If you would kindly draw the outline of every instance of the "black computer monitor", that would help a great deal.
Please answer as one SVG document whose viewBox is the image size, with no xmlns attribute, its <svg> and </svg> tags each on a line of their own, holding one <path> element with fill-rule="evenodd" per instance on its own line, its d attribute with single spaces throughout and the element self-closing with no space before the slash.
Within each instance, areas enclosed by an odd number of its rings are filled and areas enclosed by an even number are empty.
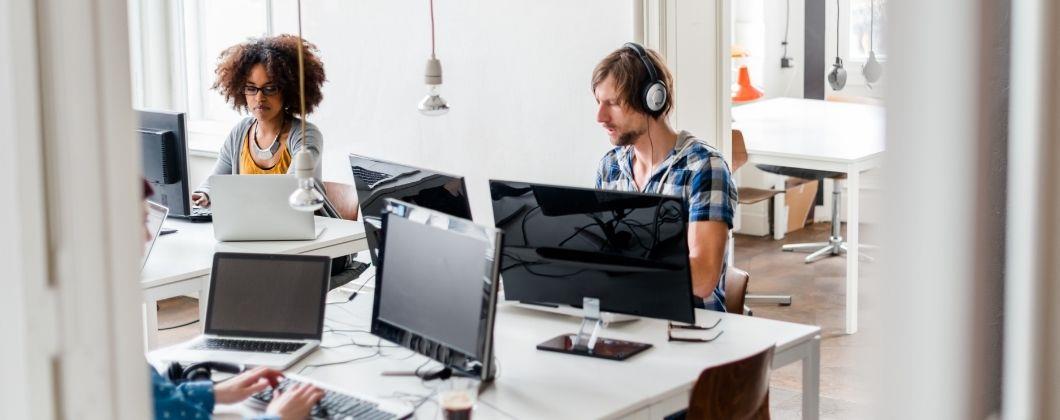
<svg viewBox="0 0 1060 420">
<path fill-rule="evenodd" d="M 498 288 L 498 258 L 502 235 L 500 230 L 476 225 L 468 220 L 407 203 L 388 199 L 387 209 L 383 217 L 384 235 L 380 257 L 383 261 L 376 282 L 371 330 L 373 334 L 411 349 L 439 361 L 449 369 L 487 381 L 492 379 L 495 373 L 493 361 L 493 329 Z"/>
<path fill-rule="evenodd" d="M 386 208 L 386 199 L 395 199 L 468 220 L 472 219 L 465 183 L 463 177 L 446 174 L 424 168 L 416 167 L 358 155 L 350 154 L 349 158 L 358 198 L 361 219 L 364 223 L 371 260 L 378 270 L 380 263 L 378 256 L 382 215 Z"/>
<path fill-rule="evenodd" d="M 593 310 L 612 312 L 691 323 L 695 321 L 687 241 L 686 212 L 682 198 L 674 196 L 598 190 L 508 181 L 490 180 L 490 188 L 496 226 L 506 232 L 502 250 L 501 272 L 505 299 L 531 303 L 557 304 L 583 307 L 588 299 L 595 302 Z M 620 354 L 613 358 L 624 358 L 632 354 Z"/>
<path fill-rule="evenodd" d="M 188 181 L 185 114 L 180 112 L 153 110 L 137 110 L 139 124 L 137 130 L 141 143 L 143 176 L 151 185 L 154 191 L 149 200 L 161 204 L 169 209 L 169 215 L 173 217 L 189 218 L 192 214 Z"/>
</svg>

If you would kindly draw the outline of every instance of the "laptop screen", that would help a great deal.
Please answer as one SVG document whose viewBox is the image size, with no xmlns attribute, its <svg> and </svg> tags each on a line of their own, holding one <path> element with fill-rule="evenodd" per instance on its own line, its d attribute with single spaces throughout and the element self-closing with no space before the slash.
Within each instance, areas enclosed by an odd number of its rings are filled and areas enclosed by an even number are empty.
<svg viewBox="0 0 1060 420">
<path fill-rule="evenodd" d="M 331 259 L 321 256 L 215 253 L 205 330 L 206 334 L 291 339 L 320 339 L 322 334 L 325 299 L 330 272 Z"/>
<path fill-rule="evenodd" d="M 142 253 L 141 271 L 145 265 L 161 230 L 162 226 L 168 215 L 169 210 L 164 206 L 150 201 L 146 201 L 148 210 L 146 223 L 146 227 L 151 236 L 149 240 L 145 242 L 144 249 Z"/>
</svg>

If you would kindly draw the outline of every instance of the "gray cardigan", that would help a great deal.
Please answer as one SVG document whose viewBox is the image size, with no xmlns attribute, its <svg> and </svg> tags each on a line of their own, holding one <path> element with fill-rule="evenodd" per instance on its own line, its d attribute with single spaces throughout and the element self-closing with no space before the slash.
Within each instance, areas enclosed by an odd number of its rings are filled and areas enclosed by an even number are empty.
<svg viewBox="0 0 1060 420">
<path fill-rule="evenodd" d="M 239 174 L 239 154 L 242 149 L 242 143 L 255 120 L 253 117 L 246 117 L 234 126 L 224 143 L 220 151 L 212 173 L 213 175 L 230 174 Z M 320 156 L 323 146 L 322 134 L 314 124 L 306 122 L 306 132 L 305 141 L 308 149 L 312 154 L 316 163 L 314 176 L 319 183 L 322 178 L 322 168 Z M 293 158 L 296 153 L 302 149 L 301 129 L 302 125 L 300 119 L 294 118 L 292 127 L 286 143 L 287 149 Z M 194 190 L 209 195 L 211 186 L 209 176 Z M 293 173 L 295 168 L 293 162 L 287 173 Z"/>
</svg>

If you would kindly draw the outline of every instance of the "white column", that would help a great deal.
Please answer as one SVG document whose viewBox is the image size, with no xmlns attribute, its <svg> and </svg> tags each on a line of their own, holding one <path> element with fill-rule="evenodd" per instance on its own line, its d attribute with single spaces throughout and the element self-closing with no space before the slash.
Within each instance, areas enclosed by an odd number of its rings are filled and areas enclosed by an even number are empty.
<svg viewBox="0 0 1060 420">
<path fill-rule="evenodd" d="M 1060 314 L 1057 304 L 1060 300 L 1060 261 L 1057 257 L 1060 244 L 1060 189 L 1056 183 L 1060 161 L 1060 126 L 1057 122 L 1060 106 L 1056 99 L 1060 93 L 1060 84 L 1055 80 L 1060 63 L 1060 33 L 1055 22 L 1060 16 L 1060 6 L 1054 0 L 1013 0 L 1012 5 L 1012 47 L 1008 179 L 1009 183 L 1007 217 L 1008 237 L 1006 254 L 1002 413 L 1005 419 L 1040 418 L 1060 418 L 1060 381 L 1060 335 L 1057 331 Z"/>
<path fill-rule="evenodd" d="M 1 215 L 0 264 L 4 269 L 5 293 L 0 294 L 0 306 L 3 310 L 2 334 L 8 342 L 2 357 L 9 369 L 1 399 L 5 418 L 142 419 L 150 417 L 148 376 L 141 345 L 137 255 L 141 252 L 143 235 L 138 143 L 134 139 L 126 0 L 77 1 L 49 0 L 8 0 L 0 3 L 0 123 L 9 130 L 8 152 L 0 154 L 0 174 L 5 180 L 7 203 Z"/>
</svg>

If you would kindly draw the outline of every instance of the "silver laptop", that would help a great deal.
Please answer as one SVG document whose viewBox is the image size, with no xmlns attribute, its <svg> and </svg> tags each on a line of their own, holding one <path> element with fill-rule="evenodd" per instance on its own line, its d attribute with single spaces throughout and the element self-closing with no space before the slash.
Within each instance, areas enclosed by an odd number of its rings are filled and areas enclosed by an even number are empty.
<svg viewBox="0 0 1060 420">
<path fill-rule="evenodd" d="M 151 201 L 147 201 L 147 214 L 146 227 L 151 236 L 149 240 L 145 243 L 143 253 L 142 251 L 141 272 L 144 268 L 155 243 L 156 242 L 164 222 L 168 216 L 169 209 L 162 205 Z"/>
<path fill-rule="evenodd" d="M 204 335 L 165 350 L 164 359 L 184 362 L 217 361 L 254 366 L 266 366 L 283 370 L 307 355 L 319 345 L 323 333 L 325 300 L 329 282 L 331 259 L 323 256 L 229 253 L 215 253 L 211 277 Z"/>
<path fill-rule="evenodd" d="M 215 239 L 221 241 L 312 240 L 319 236 L 324 228 L 315 226 L 313 213 L 292 209 L 288 203 L 288 198 L 298 185 L 297 178 L 291 175 L 214 175 L 209 178 L 212 185 L 210 197 Z"/>
</svg>

